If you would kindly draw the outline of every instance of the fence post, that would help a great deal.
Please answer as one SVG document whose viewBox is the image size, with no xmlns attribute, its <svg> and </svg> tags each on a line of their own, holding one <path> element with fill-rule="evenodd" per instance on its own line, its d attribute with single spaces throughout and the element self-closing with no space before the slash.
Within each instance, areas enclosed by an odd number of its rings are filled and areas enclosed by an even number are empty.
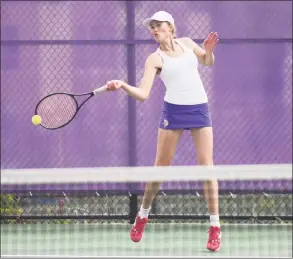
<svg viewBox="0 0 293 259">
<path fill-rule="evenodd" d="M 135 86 L 136 84 L 135 54 L 135 45 L 133 41 L 135 37 L 135 20 L 134 5 L 133 1 L 126 1 L 127 33 L 127 40 L 132 42 L 127 44 L 127 70 L 128 84 Z M 129 96 L 128 99 L 128 160 L 128 166 L 137 166 L 136 143 L 136 100 Z M 129 184 L 130 192 L 129 215 L 130 223 L 133 225 L 137 211 L 137 194 L 131 194 L 131 190 L 133 190 L 133 184 Z"/>
</svg>

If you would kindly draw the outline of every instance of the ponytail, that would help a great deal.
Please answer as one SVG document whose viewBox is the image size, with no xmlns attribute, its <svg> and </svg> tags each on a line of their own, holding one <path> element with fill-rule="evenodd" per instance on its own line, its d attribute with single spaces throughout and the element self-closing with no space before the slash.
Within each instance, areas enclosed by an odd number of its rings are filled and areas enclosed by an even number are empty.
<svg viewBox="0 0 293 259">
<path fill-rule="evenodd" d="M 169 26 L 172 26 L 172 32 L 171 30 L 172 34 L 172 37 L 171 36 L 170 38 L 171 44 L 173 51 L 175 51 L 175 47 L 174 47 L 172 38 L 173 37 L 174 38 L 176 38 L 176 29 L 175 25 L 170 24 L 172 23 L 167 22 Z"/>
</svg>

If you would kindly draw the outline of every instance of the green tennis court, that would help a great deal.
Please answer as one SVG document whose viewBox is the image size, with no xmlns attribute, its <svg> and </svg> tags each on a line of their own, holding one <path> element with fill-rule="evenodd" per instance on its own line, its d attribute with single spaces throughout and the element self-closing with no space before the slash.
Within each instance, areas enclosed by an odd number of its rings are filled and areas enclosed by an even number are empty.
<svg viewBox="0 0 293 259">
<path fill-rule="evenodd" d="M 222 224 L 222 244 L 221 251 L 213 253 L 205 249 L 207 238 L 208 225 L 204 224 L 170 223 L 164 223 L 148 224 L 146 230 L 143 240 L 139 243 L 130 242 L 129 235 L 130 224 L 75 224 L 63 225 L 53 224 L 1 225 L 1 252 L 3 256 L 25 255 L 40 256 L 103 256 L 167 256 L 222 257 L 292 257 L 292 224 Z"/>
</svg>

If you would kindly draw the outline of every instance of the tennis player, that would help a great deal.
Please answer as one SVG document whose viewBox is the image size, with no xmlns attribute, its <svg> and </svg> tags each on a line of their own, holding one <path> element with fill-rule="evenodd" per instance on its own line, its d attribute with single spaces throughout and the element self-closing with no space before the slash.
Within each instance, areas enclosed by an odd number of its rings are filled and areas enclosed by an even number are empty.
<svg viewBox="0 0 293 259">
<path fill-rule="evenodd" d="M 149 18 L 143 21 L 143 25 L 147 26 L 150 30 L 156 42 L 159 43 L 159 48 L 153 53 L 149 55 L 145 63 L 145 71 L 140 86 L 138 87 L 131 86 L 124 82 L 119 80 L 114 80 L 107 82 L 108 90 L 113 91 L 117 90 L 121 88 L 129 95 L 140 101 L 144 101 L 148 99 L 156 75 L 160 76 L 166 88 L 162 113 L 159 125 L 158 135 L 157 150 L 155 166 L 170 166 L 175 153 L 176 147 L 184 130 L 190 130 L 197 153 L 197 165 L 213 165 L 213 138 L 212 123 L 209 108 L 207 95 L 198 71 L 198 63 L 211 67 L 214 63 L 214 56 L 213 52 L 218 42 L 218 36 L 215 32 L 210 33 L 203 43 L 202 48 L 189 38 L 176 38 L 175 33 L 175 25 L 173 17 L 168 13 L 164 11 L 159 11 Z M 209 235 L 207 245 L 207 249 L 214 251 L 219 250 L 220 246 L 221 231 L 219 222 L 218 199 L 218 182 L 214 180 L 204 182 L 204 196 L 207 201 L 211 225 L 209 229 Z M 160 187 L 160 183 L 156 182 L 147 182 L 142 203 L 134 224 L 131 229 L 130 234 L 131 240 L 138 243 L 142 238 L 152 203 Z"/>
</svg>

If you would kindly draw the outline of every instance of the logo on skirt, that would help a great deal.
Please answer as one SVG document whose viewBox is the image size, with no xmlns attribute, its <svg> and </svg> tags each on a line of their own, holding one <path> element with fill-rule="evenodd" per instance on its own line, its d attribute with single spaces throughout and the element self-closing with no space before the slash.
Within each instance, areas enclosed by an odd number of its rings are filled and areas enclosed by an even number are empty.
<svg viewBox="0 0 293 259">
<path fill-rule="evenodd" d="M 167 127 L 169 123 L 168 124 L 168 120 L 164 119 L 163 123 L 164 127 Z"/>
</svg>

